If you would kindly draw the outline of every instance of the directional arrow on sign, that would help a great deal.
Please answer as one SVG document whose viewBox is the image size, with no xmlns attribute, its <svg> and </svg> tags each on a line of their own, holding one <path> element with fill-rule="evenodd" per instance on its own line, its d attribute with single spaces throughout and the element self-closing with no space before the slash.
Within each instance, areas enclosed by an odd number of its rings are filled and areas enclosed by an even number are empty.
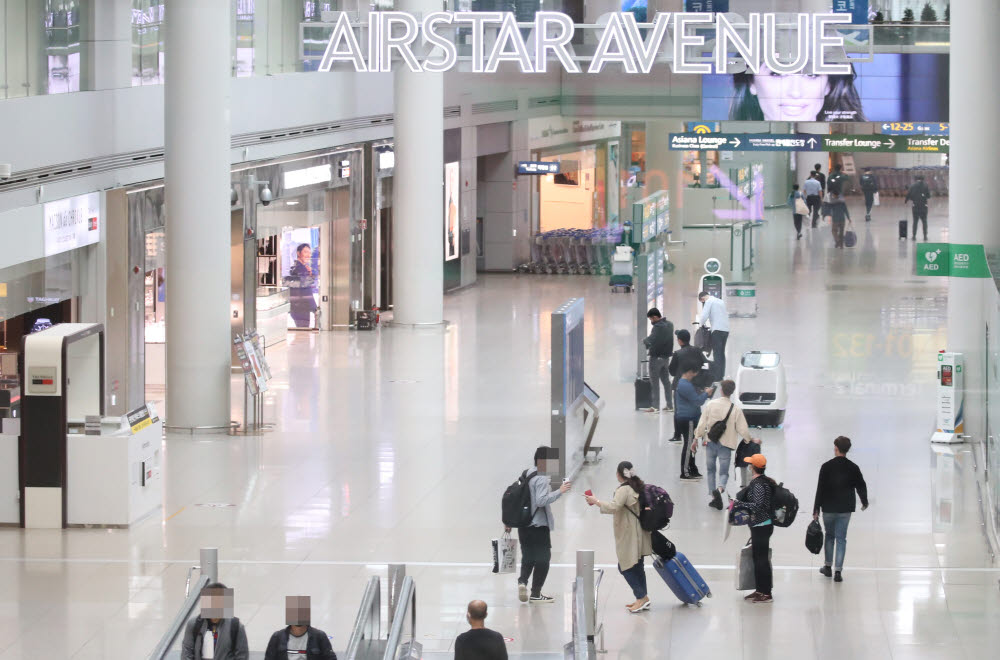
<svg viewBox="0 0 1000 660">
<path fill-rule="evenodd" d="M 890 138 L 888 141 L 890 149 L 892 149 L 895 145 L 895 141 Z"/>
<path fill-rule="evenodd" d="M 814 148 L 817 142 L 815 138 L 810 138 L 807 142 L 811 148 Z"/>
<path fill-rule="evenodd" d="M 741 142 L 738 137 L 734 137 L 730 144 L 733 144 L 733 146 L 738 148 L 740 146 Z"/>
<path fill-rule="evenodd" d="M 890 126 L 888 123 L 884 123 L 882 126 L 882 128 L 885 132 L 885 130 L 889 130 Z"/>
</svg>

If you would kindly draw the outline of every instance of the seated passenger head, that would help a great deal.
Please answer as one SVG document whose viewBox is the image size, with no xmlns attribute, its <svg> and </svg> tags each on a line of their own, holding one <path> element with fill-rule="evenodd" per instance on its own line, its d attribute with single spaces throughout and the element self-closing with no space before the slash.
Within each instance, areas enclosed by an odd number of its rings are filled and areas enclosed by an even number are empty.
<svg viewBox="0 0 1000 660">
<path fill-rule="evenodd" d="M 658 308 L 654 308 L 649 309 L 647 313 L 647 318 L 654 323 L 660 320 L 662 316 Z"/>
<path fill-rule="evenodd" d="M 849 452 L 852 444 L 850 439 L 845 436 L 839 436 L 834 440 L 834 444 L 837 454 L 843 456 Z"/>
<path fill-rule="evenodd" d="M 690 341 L 690 332 L 686 329 L 678 329 L 675 333 L 679 343 L 683 345 L 687 345 Z"/>
<path fill-rule="evenodd" d="M 724 397 L 730 397 L 735 391 L 735 382 L 729 379 L 721 381 L 721 390 Z"/>
<path fill-rule="evenodd" d="M 311 609 L 310 596 L 286 596 L 286 625 L 290 626 L 290 633 L 296 637 L 300 637 L 306 633 L 311 622 Z"/>
<path fill-rule="evenodd" d="M 482 624 L 487 617 L 487 604 L 482 600 L 473 600 L 468 604 L 467 611 L 467 619 L 470 624 Z"/>
<path fill-rule="evenodd" d="M 232 618 L 234 614 L 234 590 L 218 582 L 207 584 L 202 590 L 200 598 L 201 618 L 216 622 L 222 619 Z"/>
</svg>

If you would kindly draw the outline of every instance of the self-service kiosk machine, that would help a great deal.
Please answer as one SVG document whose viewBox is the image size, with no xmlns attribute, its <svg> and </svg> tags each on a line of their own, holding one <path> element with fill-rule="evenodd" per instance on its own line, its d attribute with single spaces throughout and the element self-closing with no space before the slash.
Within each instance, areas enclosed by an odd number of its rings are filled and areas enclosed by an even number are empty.
<svg viewBox="0 0 1000 660">
<path fill-rule="evenodd" d="M 964 421 L 964 387 L 963 354 L 940 351 L 938 355 L 937 386 L 937 425 L 936 432 L 932 434 L 931 441 L 935 443 L 963 443 Z"/>
<path fill-rule="evenodd" d="M 23 381 L 21 432 L 19 441 L 21 525 L 28 528 L 61 528 L 71 526 L 127 526 L 159 507 L 162 497 L 158 468 L 163 435 L 161 423 L 151 414 L 131 425 L 124 417 L 104 418 L 104 330 L 101 324 L 64 323 L 24 337 L 21 354 Z"/>
</svg>

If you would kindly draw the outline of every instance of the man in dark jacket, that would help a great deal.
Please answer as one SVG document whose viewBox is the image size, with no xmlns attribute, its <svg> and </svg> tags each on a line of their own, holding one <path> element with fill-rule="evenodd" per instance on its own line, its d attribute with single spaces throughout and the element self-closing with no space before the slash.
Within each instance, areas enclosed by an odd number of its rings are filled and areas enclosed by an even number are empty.
<svg viewBox="0 0 1000 660">
<path fill-rule="evenodd" d="M 820 470 L 814 505 L 813 518 L 817 521 L 822 511 L 825 536 L 825 562 L 819 573 L 827 577 L 833 576 L 836 582 L 842 582 L 842 570 L 846 548 L 846 535 L 851 516 L 856 507 L 855 490 L 862 501 L 862 511 L 868 508 L 867 486 L 859 467 L 845 456 L 851 447 L 851 440 L 843 435 L 834 439 L 835 457 L 823 464 Z M 834 564 L 834 551 L 836 545 L 836 559 L 833 572 L 830 565 Z"/>
<path fill-rule="evenodd" d="M 814 164 L 814 170 L 811 174 L 814 178 L 820 182 L 821 187 L 821 191 L 825 194 L 827 187 L 827 179 L 825 175 L 821 172 L 821 164 Z"/>
<path fill-rule="evenodd" d="M 666 404 L 663 410 L 673 410 L 672 392 L 668 368 L 673 349 L 674 326 L 671 322 L 663 317 L 657 308 L 651 308 L 646 316 L 653 325 L 649 336 L 643 340 L 649 355 L 649 373 L 651 385 L 651 407 L 643 410 L 647 412 L 657 412 L 659 408 L 659 389 L 662 382 Z"/>
<path fill-rule="evenodd" d="M 930 191 L 925 182 L 923 175 L 917 175 L 914 182 L 910 187 L 903 203 L 912 202 L 913 232 L 912 239 L 916 241 L 917 233 L 917 227 L 918 221 L 922 221 L 923 227 L 923 235 L 924 241 L 928 240 L 927 224 L 928 206 L 928 200 L 931 195 Z"/>
<path fill-rule="evenodd" d="M 862 191 L 864 195 L 866 208 L 866 214 L 865 218 L 867 223 L 871 221 L 871 213 L 874 203 L 875 195 L 878 191 L 878 185 L 877 180 L 870 167 L 865 167 L 864 172 L 860 178 L 860 183 Z"/>
<path fill-rule="evenodd" d="M 338 660 L 326 632 L 310 626 L 311 616 L 309 596 L 286 596 L 286 628 L 276 631 L 271 637 L 265 653 L 265 660 L 292 660 L 293 658 L 327 660 Z"/>
<path fill-rule="evenodd" d="M 234 590 L 220 583 L 210 583 L 203 588 L 200 597 L 201 611 L 199 616 L 191 620 L 186 626 L 182 643 L 181 660 L 203 660 L 203 658 L 213 658 L 217 660 L 247 660 L 249 656 L 247 639 L 245 630 L 238 618 L 234 617 Z"/>
<path fill-rule="evenodd" d="M 843 173 L 843 167 L 841 163 L 834 164 L 833 170 L 828 178 L 826 183 L 827 191 L 833 195 L 843 195 L 848 179 L 847 175 Z"/>
<path fill-rule="evenodd" d="M 474 600 L 469 603 L 467 610 L 467 620 L 471 629 L 457 636 L 455 643 L 455 660 L 507 660 L 508 656 L 503 635 L 485 627 L 485 620 L 487 616 L 487 604 L 481 600 Z"/>
</svg>

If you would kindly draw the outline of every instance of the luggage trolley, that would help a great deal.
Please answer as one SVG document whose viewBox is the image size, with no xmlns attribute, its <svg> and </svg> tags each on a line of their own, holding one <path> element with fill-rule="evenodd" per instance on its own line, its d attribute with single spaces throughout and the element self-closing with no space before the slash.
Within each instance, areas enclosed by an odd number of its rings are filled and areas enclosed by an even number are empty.
<svg viewBox="0 0 1000 660">
<path fill-rule="evenodd" d="M 785 370 L 779 354 L 773 351 L 748 351 L 743 354 L 736 377 L 736 395 L 749 425 L 777 427 L 783 423 L 787 404 L 787 392 Z"/>
<path fill-rule="evenodd" d="M 629 293 L 634 290 L 633 283 L 633 261 L 632 257 L 633 249 L 629 246 L 617 246 L 612 259 L 612 272 L 609 283 L 612 294 L 620 290 Z"/>
</svg>

